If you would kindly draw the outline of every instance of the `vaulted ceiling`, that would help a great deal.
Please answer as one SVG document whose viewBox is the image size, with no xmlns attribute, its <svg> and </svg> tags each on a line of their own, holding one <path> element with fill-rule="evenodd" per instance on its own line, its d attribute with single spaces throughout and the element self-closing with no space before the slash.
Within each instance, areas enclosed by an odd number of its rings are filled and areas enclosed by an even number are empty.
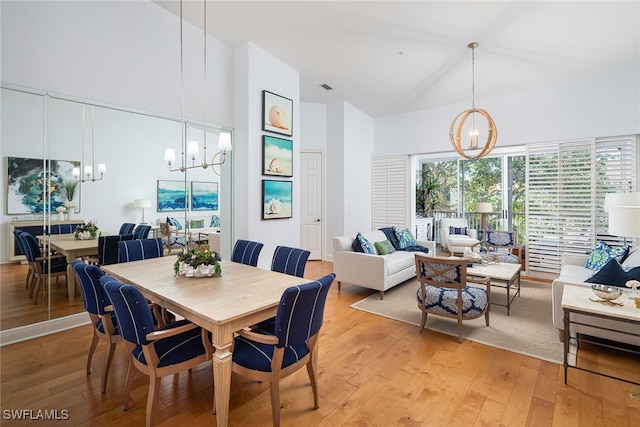
<svg viewBox="0 0 640 427">
<path fill-rule="evenodd" d="M 637 69 L 640 76 L 640 2 L 636 1 L 475 1 L 471 2 L 459 1 L 211 1 L 207 3 L 207 32 L 233 47 L 249 41 L 298 70 L 301 77 L 301 97 L 303 101 L 325 103 L 344 100 L 373 117 L 377 117 L 471 101 L 471 49 L 466 47 L 472 40 L 480 43 L 475 53 L 475 91 L 477 99 L 592 77 L 621 69 Z M 203 24 L 203 1 L 185 0 L 183 10 L 184 19 L 201 28 Z M 179 1 L 154 1 L 179 16 Z M 322 83 L 332 86 L 331 92 L 321 88 Z"/>
</svg>

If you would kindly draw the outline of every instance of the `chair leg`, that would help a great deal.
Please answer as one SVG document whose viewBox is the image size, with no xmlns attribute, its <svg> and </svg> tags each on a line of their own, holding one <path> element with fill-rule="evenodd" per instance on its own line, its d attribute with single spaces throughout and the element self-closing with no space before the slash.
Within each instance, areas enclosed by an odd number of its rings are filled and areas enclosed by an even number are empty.
<svg viewBox="0 0 640 427">
<path fill-rule="evenodd" d="M 111 342 L 108 347 L 107 352 L 105 359 L 105 364 L 103 368 L 101 391 L 103 393 L 106 393 L 106 388 L 108 376 L 113 357 L 115 351 L 116 343 Z"/>
<path fill-rule="evenodd" d="M 380 300 L 383 300 L 384 296 L 384 291 L 379 291 Z"/>
<path fill-rule="evenodd" d="M 420 330 L 419 332 L 421 332 L 423 331 L 426 324 L 427 316 L 427 312 L 425 311 L 422 312 L 422 317 L 421 321 Z"/>
<path fill-rule="evenodd" d="M 307 370 L 310 380 L 313 392 L 314 400 L 314 409 L 318 409 L 319 407 L 318 391 L 317 386 L 317 352 L 314 347 L 313 353 L 307 365 Z"/>
<path fill-rule="evenodd" d="M 462 333 L 462 317 L 461 319 L 459 316 L 457 325 L 458 335 L 458 339 L 459 343 L 461 343 L 463 342 Z"/>
<path fill-rule="evenodd" d="M 37 305 L 38 303 L 38 298 L 40 291 L 41 286 L 41 282 L 43 282 L 43 279 L 38 277 L 35 283 L 34 295 L 33 297 L 34 301 L 34 305 Z"/>
<path fill-rule="evenodd" d="M 152 377 L 150 374 L 150 379 L 148 395 L 146 411 L 146 427 L 150 427 L 153 425 L 152 418 L 154 414 L 153 410 L 156 402 L 160 387 L 161 382 L 161 378 L 159 378 L 154 375 Z"/>
<path fill-rule="evenodd" d="M 338 291 L 342 290 L 341 289 L 341 282 L 339 281 L 337 281 Z"/>
<path fill-rule="evenodd" d="M 92 358 L 96 348 L 99 338 L 96 331 L 95 327 L 94 325 L 92 341 L 90 347 L 87 360 L 86 373 L 89 374 L 91 373 L 91 366 Z"/>
<path fill-rule="evenodd" d="M 272 411 L 273 427 L 280 427 L 280 414 L 281 408 L 280 408 L 279 385 L 279 378 L 276 377 L 271 380 L 270 387 L 271 401 Z"/>
<path fill-rule="evenodd" d="M 134 360 L 130 359 L 125 386 L 124 395 L 124 404 L 123 409 L 124 411 L 128 410 L 128 404 L 130 391 L 137 369 L 134 365 L 133 361 Z"/>
<path fill-rule="evenodd" d="M 489 321 L 490 312 L 487 308 L 487 311 L 485 313 L 485 318 L 486 326 L 489 326 L 490 320 Z"/>
</svg>

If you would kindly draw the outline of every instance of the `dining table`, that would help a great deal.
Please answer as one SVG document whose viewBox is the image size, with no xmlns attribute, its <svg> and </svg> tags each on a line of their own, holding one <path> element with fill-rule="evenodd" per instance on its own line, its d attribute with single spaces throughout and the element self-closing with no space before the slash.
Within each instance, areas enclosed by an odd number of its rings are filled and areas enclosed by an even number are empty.
<svg viewBox="0 0 640 427">
<path fill-rule="evenodd" d="M 228 426 L 232 365 L 233 340 L 235 332 L 275 316 L 280 299 L 286 288 L 308 282 L 302 278 L 226 260 L 221 261 L 222 277 L 209 277 L 191 278 L 174 275 L 174 264 L 178 258 L 171 255 L 158 258 L 102 266 L 104 271 L 121 282 L 132 285 L 141 291 L 145 297 L 165 308 L 211 332 L 215 351 L 213 355 L 214 395 L 213 407 L 218 427 Z"/>
<path fill-rule="evenodd" d="M 37 238 L 45 248 L 48 245 L 50 249 L 62 254 L 67 258 L 67 268 L 66 279 L 68 291 L 68 296 L 69 306 L 73 306 L 75 301 L 76 276 L 70 262 L 77 258 L 84 257 L 92 255 L 97 256 L 98 250 L 98 238 L 92 239 L 76 239 L 73 233 L 65 234 L 37 235 Z"/>
</svg>

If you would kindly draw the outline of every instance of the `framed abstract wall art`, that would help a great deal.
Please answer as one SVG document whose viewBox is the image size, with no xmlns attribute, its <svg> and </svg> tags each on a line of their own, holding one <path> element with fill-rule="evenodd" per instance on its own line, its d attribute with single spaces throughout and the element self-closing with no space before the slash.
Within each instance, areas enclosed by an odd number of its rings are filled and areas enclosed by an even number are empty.
<svg viewBox="0 0 640 427">
<path fill-rule="evenodd" d="M 262 175 L 268 175 L 289 177 L 293 177 L 293 141 L 288 139 L 279 138 L 267 135 L 263 135 L 263 168 Z"/>
<path fill-rule="evenodd" d="M 282 134 L 288 136 L 292 136 L 293 134 L 292 126 L 293 120 L 293 101 L 289 99 L 265 90 L 263 92 L 263 117 L 262 130 Z"/>
<path fill-rule="evenodd" d="M 211 210 L 218 210 L 218 182 L 205 182 L 191 181 L 191 201 L 190 205 L 192 211 Z"/>
<path fill-rule="evenodd" d="M 263 211 L 262 220 L 277 219 L 292 218 L 292 181 L 262 180 L 262 187 Z"/>
<path fill-rule="evenodd" d="M 43 159 L 12 157 L 7 157 L 6 169 L 7 173 L 7 215 L 35 214 L 55 212 L 56 208 L 63 206 L 68 201 L 64 189 L 65 183 L 77 180 L 73 177 L 73 167 L 80 168 L 80 161 L 60 160 L 48 160 L 46 167 Z M 80 212 L 80 198 L 78 188 L 73 199 L 76 205 L 75 212 Z"/>
<path fill-rule="evenodd" d="M 157 180 L 157 212 L 185 211 L 187 207 L 188 193 L 185 181 L 161 180 Z"/>
</svg>

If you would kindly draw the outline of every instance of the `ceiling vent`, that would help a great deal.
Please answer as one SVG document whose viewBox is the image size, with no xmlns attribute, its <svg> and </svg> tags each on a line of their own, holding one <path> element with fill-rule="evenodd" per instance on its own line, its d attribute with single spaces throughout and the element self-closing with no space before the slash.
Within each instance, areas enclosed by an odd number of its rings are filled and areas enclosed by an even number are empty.
<svg viewBox="0 0 640 427">
<path fill-rule="evenodd" d="M 326 84 L 322 84 L 321 87 L 322 87 L 326 90 L 328 91 L 333 89 L 332 87 L 325 83 Z"/>
</svg>

